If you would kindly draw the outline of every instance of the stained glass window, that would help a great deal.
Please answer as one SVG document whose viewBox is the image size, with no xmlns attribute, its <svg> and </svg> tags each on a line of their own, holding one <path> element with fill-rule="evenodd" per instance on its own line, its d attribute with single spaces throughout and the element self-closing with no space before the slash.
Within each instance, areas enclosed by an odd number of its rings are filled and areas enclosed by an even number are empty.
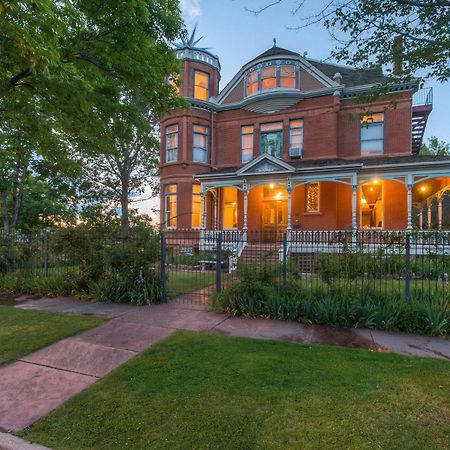
<svg viewBox="0 0 450 450">
<path fill-rule="evenodd" d="M 306 212 L 310 213 L 319 212 L 320 210 L 320 184 L 317 182 L 306 184 Z"/>
</svg>

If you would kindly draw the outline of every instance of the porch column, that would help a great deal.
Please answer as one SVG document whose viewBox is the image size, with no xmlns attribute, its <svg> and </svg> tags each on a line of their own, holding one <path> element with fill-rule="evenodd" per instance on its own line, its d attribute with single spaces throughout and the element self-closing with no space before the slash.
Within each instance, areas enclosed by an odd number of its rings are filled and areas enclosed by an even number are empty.
<svg viewBox="0 0 450 450">
<path fill-rule="evenodd" d="M 419 208 L 419 229 L 422 230 L 423 228 L 423 204 L 421 203 Z"/>
<path fill-rule="evenodd" d="M 292 188 L 290 179 L 289 178 L 286 182 L 287 196 L 287 229 L 288 233 L 290 233 L 292 228 L 291 220 L 292 206 Z"/>
<path fill-rule="evenodd" d="M 217 230 L 218 228 L 218 217 L 219 201 L 219 197 L 218 199 L 219 192 L 218 188 L 216 188 L 214 198 L 214 229 Z"/>
<path fill-rule="evenodd" d="M 443 210 L 443 197 L 441 194 L 438 198 L 437 210 L 438 216 L 438 229 L 441 230 L 442 228 Z"/>
<path fill-rule="evenodd" d="M 413 179 L 412 175 L 408 174 L 407 179 L 407 228 L 408 230 L 412 230 L 412 195 Z"/>
<path fill-rule="evenodd" d="M 206 229 L 206 192 L 204 187 L 202 184 L 201 189 L 201 194 L 200 192 L 201 198 L 201 229 L 204 230 Z"/>
<path fill-rule="evenodd" d="M 431 228 L 432 224 L 432 200 L 428 199 L 427 202 L 427 224 L 428 228 Z"/>
<path fill-rule="evenodd" d="M 247 215 L 248 207 L 248 186 L 246 182 L 243 186 L 244 202 L 244 215 L 243 230 L 246 231 L 247 231 L 248 227 Z"/>
<path fill-rule="evenodd" d="M 358 187 L 356 175 L 352 177 L 352 230 L 356 230 L 357 228 L 357 191 Z"/>
</svg>

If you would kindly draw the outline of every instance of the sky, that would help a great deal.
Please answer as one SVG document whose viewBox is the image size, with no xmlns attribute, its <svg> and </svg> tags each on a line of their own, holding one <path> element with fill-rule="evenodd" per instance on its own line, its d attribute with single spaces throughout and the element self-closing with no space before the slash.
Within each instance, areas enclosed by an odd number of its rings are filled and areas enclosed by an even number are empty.
<svg viewBox="0 0 450 450">
<path fill-rule="evenodd" d="M 221 65 L 221 76 L 220 89 L 224 87 L 244 64 L 273 45 L 273 38 L 276 38 L 278 46 L 303 54 L 307 51 L 308 57 L 319 60 L 328 58 L 335 44 L 325 29 L 319 24 L 297 31 L 288 28 L 298 24 L 298 19 L 291 14 L 293 2 L 288 0 L 265 11 L 257 16 L 246 10 L 261 7 L 267 4 L 270 0 L 180 0 L 180 4 L 187 29 L 191 31 L 197 23 L 197 37 L 204 36 L 198 45 L 207 48 L 219 57 Z M 450 142 L 449 110 L 450 98 L 450 82 L 442 83 L 435 81 L 428 81 L 426 85 L 433 87 L 434 105 L 427 124 L 424 141 L 431 136 L 436 136 L 441 140 Z M 159 200 L 154 199 L 140 203 L 139 208 L 142 212 L 149 213 L 151 208 L 159 208 Z"/>
</svg>

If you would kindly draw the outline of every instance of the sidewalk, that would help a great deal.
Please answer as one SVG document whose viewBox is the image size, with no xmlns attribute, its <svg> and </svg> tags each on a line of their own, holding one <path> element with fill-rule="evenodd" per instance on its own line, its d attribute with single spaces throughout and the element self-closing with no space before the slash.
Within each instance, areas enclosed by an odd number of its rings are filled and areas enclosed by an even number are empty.
<svg viewBox="0 0 450 450">
<path fill-rule="evenodd" d="M 144 307 L 85 302 L 69 298 L 43 299 L 18 298 L 16 303 L 18 308 L 85 314 L 94 314 L 111 318 L 107 323 L 56 343 L 0 368 L 0 431 L 18 431 L 28 426 L 117 367 L 158 341 L 167 337 L 176 330 L 209 331 L 228 335 L 261 339 L 275 339 L 307 344 L 327 344 L 381 351 L 390 351 L 404 355 L 450 359 L 450 342 L 443 339 L 361 329 L 336 329 L 324 326 L 310 326 L 277 320 L 250 319 L 209 312 L 204 304 L 174 303 Z"/>
</svg>

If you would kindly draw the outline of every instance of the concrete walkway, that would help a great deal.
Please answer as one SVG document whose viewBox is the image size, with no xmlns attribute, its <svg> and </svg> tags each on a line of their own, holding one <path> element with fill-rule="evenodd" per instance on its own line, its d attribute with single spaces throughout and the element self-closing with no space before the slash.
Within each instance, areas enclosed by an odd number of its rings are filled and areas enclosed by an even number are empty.
<svg viewBox="0 0 450 450">
<path fill-rule="evenodd" d="M 63 340 L 24 357 L 15 362 L 0 368 L 0 431 L 18 431 L 28 426 L 117 367 L 158 341 L 165 338 L 177 330 L 211 331 L 222 334 L 260 339 L 276 339 L 308 344 L 320 343 L 367 349 L 374 351 L 390 351 L 405 355 L 450 359 L 450 342 L 443 339 L 359 329 L 336 329 L 324 326 L 311 326 L 276 320 L 250 319 L 209 312 L 206 306 L 181 302 L 143 307 L 85 302 L 69 298 L 39 299 L 18 298 L 16 302 L 18 308 L 100 315 L 112 319 L 100 326 Z"/>
</svg>

